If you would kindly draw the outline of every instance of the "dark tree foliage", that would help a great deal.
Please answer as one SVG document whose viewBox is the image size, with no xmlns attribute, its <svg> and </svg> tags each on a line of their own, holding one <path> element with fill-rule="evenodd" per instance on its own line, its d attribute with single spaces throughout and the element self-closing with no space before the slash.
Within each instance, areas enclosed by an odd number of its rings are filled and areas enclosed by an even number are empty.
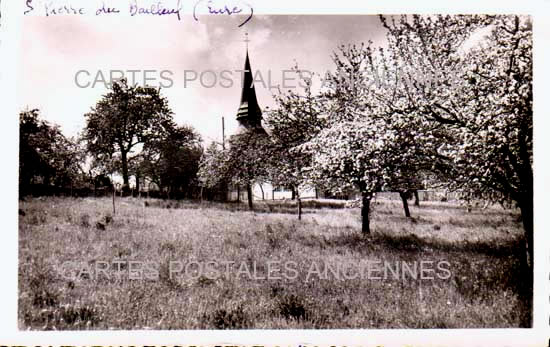
<svg viewBox="0 0 550 347">
<path fill-rule="evenodd" d="M 97 160 L 107 162 L 112 161 L 115 156 L 119 156 L 120 164 L 118 170 L 121 174 L 123 179 L 123 189 L 128 190 L 130 177 L 129 163 L 133 156 L 140 146 L 144 148 L 164 137 L 173 126 L 172 112 L 168 106 L 168 101 L 160 94 L 160 90 L 151 87 L 129 86 L 124 79 L 113 84 L 112 90 L 103 97 L 90 112 L 85 115 L 86 121 L 83 137 L 87 144 L 87 149 Z"/>
<path fill-rule="evenodd" d="M 156 139 L 150 143 L 142 153 L 137 164 L 134 169 L 136 177 L 146 177 L 158 185 L 161 190 L 166 190 L 168 197 L 181 197 L 190 198 L 194 197 L 198 186 L 197 172 L 198 173 L 200 159 L 202 155 L 201 139 L 198 133 L 190 126 L 169 127 L 165 137 Z"/>
<path fill-rule="evenodd" d="M 55 192 L 56 188 L 71 187 L 84 177 L 80 166 L 82 154 L 77 144 L 64 136 L 57 125 L 52 125 L 40 118 L 38 109 L 24 111 L 20 113 L 19 146 L 20 157 L 19 162 L 19 180 L 20 196 L 31 194 L 33 185 L 40 185 L 49 191 Z M 42 192 L 34 192 L 38 195 Z"/>
</svg>

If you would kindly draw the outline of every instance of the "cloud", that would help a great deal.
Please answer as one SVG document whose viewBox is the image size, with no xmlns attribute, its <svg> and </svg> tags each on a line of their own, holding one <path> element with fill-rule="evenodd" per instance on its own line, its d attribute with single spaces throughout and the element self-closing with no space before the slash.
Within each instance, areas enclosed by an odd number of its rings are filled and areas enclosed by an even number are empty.
<svg viewBox="0 0 550 347">
<path fill-rule="evenodd" d="M 89 110 L 107 90 L 99 85 L 95 88 L 78 88 L 74 82 L 76 72 L 85 69 L 93 75 L 99 71 L 141 69 L 170 70 L 173 74 L 174 87 L 162 90 L 174 111 L 176 122 L 193 125 L 206 139 L 221 139 L 221 116 L 225 117 L 228 135 L 238 126 L 235 117 L 240 99 L 240 76 L 235 74 L 235 85 L 231 88 L 206 88 L 197 83 L 184 88 L 185 71 L 192 70 L 199 73 L 206 70 L 237 70 L 243 68 L 245 52 L 244 33 L 248 31 L 250 40 L 249 46 L 252 68 L 267 76 L 270 71 L 275 83 L 281 81 L 281 72 L 298 62 L 301 68 L 323 72 L 332 67 L 331 52 L 340 44 L 383 38 L 383 30 L 374 16 L 256 16 L 243 27 L 238 27 L 242 17 L 201 16 L 199 23 L 190 16 L 184 16 L 181 21 L 171 18 L 131 17 L 82 17 L 61 16 L 57 17 L 24 17 L 22 24 L 21 59 L 18 71 L 18 103 L 21 109 L 27 106 L 40 108 L 44 118 L 61 125 L 66 135 L 74 135 L 84 127 L 83 114 Z M 272 90 L 256 85 L 260 107 L 273 106 Z"/>
</svg>

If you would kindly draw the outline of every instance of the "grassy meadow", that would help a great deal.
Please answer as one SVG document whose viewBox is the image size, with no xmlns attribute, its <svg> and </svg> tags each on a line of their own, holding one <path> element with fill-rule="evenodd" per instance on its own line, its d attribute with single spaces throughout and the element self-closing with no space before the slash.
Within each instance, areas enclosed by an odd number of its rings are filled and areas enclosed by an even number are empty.
<svg viewBox="0 0 550 347">
<path fill-rule="evenodd" d="M 378 199 L 373 206 L 370 236 L 361 235 L 360 208 L 344 208 L 344 203 L 335 201 L 306 201 L 302 221 L 298 221 L 291 201 L 256 201 L 257 212 L 247 211 L 244 204 L 183 202 L 117 197 L 116 214 L 112 215 L 112 201 L 108 198 L 52 198 L 28 198 L 19 202 L 19 328 L 24 330 L 191 329 L 299 329 L 322 328 L 478 328 L 529 327 L 531 310 L 528 306 L 531 289 L 525 282 L 519 260 L 522 253 L 522 229 L 518 211 L 506 210 L 496 206 L 467 212 L 465 208 L 451 202 L 421 202 L 421 206 L 410 206 L 413 218 L 405 218 L 400 201 Z M 356 263 L 370 261 L 395 262 L 448 261 L 451 276 L 445 279 L 395 278 L 378 279 L 306 278 L 307 266 L 313 262 Z M 298 264 L 296 279 L 258 279 L 239 276 L 236 269 L 217 278 L 170 276 L 170 261 L 190 261 L 217 261 L 256 264 L 258 273 L 266 275 L 268 261 L 291 261 Z M 151 261 L 159 264 L 158 278 L 130 279 L 113 266 L 105 270 L 107 276 L 82 272 L 70 278 L 63 275 L 59 265 L 69 260 L 91 265 L 122 260 L 122 271 L 126 270 L 128 260 Z"/>
</svg>

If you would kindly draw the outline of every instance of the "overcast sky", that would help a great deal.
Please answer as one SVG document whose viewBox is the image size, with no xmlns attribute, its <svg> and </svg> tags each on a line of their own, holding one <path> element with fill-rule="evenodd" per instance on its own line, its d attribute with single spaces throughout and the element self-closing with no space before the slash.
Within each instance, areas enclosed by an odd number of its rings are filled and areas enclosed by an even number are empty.
<svg viewBox="0 0 550 347">
<path fill-rule="evenodd" d="M 341 44 L 365 42 L 371 40 L 378 44 L 385 42 L 384 31 L 376 16 L 255 16 L 242 27 L 238 27 L 240 19 L 233 17 L 202 17 L 199 22 L 186 15 L 180 22 L 174 17 L 78 17 L 74 16 L 24 17 L 21 33 L 21 61 L 19 65 L 17 91 L 19 109 L 39 108 L 44 119 L 60 125 L 66 135 L 73 136 L 82 130 L 85 124 L 83 115 L 108 91 L 102 83 L 80 89 L 75 82 L 75 74 L 81 70 L 87 70 L 91 76 L 80 73 L 78 80 L 81 85 L 92 83 L 99 70 L 108 75 L 110 70 L 156 70 L 147 75 L 157 79 L 150 84 L 169 83 L 159 75 L 161 70 L 169 70 L 172 75 L 165 73 L 173 82 L 172 87 L 162 89 L 162 94 L 167 97 L 177 123 L 193 125 L 206 142 L 221 140 L 221 116 L 225 117 L 226 135 L 230 135 L 237 127 L 235 118 L 240 99 L 240 73 L 233 72 L 233 88 L 223 88 L 218 82 L 213 88 L 206 88 L 198 81 L 184 82 L 185 70 L 194 70 L 199 74 L 204 71 L 243 70 L 245 53 L 244 33 L 248 32 L 252 70 L 258 70 L 266 83 L 270 73 L 273 86 L 282 82 L 282 71 L 291 68 L 297 62 L 301 68 L 321 73 L 333 68 L 330 54 Z M 272 90 L 256 83 L 259 104 L 262 109 L 273 106 Z M 213 73 L 207 73 L 205 83 L 212 84 Z M 141 80 L 144 75 L 137 73 L 136 77 Z"/>
</svg>

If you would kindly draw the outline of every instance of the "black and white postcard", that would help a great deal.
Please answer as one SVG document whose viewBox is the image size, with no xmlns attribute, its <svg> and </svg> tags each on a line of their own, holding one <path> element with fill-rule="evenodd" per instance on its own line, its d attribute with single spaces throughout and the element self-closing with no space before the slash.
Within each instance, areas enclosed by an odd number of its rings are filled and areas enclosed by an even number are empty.
<svg viewBox="0 0 550 347">
<path fill-rule="evenodd" d="M 7 297 L 7 344 L 97 344 L 337 346 L 402 345 L 546 345 L 548 341 L 548 254 L 546 183 L 547 80 L 548 18 L 534 10 L 549 11 L 550 2 L 533 3 L 530 10 L 474 7 L 467 11 L 423 6 L 421 11 L 370 8 L 322 10 L 308 1 L 297 15 L 292 9 L 270 11 L 276 4 L 230 0 L 89 0 L 25 0 L 5 11 L 2 1 L 2 103 L 6 102 L 3 150 L 8 157 L 4 216 L 7 221 L 3 282 L 14 290 Z"/>
</svg>

